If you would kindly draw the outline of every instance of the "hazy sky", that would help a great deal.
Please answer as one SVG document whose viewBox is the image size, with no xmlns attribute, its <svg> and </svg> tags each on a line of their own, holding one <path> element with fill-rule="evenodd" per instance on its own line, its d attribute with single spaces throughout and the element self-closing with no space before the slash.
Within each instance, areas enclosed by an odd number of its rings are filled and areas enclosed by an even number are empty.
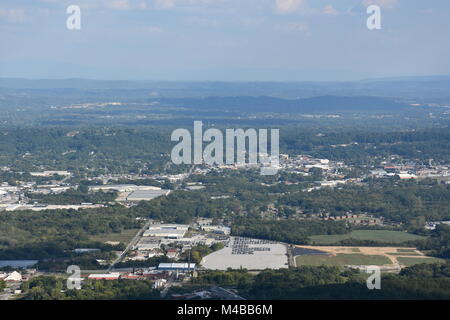
<svg viewBox="0 0 450 320">
<path fill-rule="evenodd" d="M 202 80 L 277 80 L 344 80 L 390 76 L 450 74 L 450 1 L 446 0 L 68 0 L 0 0 L 0 77 L 59 78 L 79 77 L 101 79 Z M 372 3 L 382 7 L 382 29 L 369 31 L 366 26 L 367 8 Z M 81 30 L 71 31 L 66 28 L 67 7 L 72 4 L 81 6 Z"/>
</svg>

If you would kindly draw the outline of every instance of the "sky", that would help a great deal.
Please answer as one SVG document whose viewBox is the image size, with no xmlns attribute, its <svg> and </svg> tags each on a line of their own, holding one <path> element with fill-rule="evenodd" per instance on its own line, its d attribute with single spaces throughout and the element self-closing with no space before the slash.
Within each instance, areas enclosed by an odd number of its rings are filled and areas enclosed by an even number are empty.
<svg viewBox="0 0 450 320">
<path fill-rule="evenodd" d="M 403 76 L 450 75 L 450 1 L 444 0 L 168 0 L 0 0 L 0 77 L 41 78 L 79 78 L 128 80 L 213 81 L 343 81 L 372 78 Z M 70 15 L 66 12 L 69 4 L 81 7 L 81 30 L 69 30 L 65 24 Z M 381 30 L 368 30 L 366 22 L 368 18 L 367 7 L 374 4 L 381 8 Z"/>
</svg>

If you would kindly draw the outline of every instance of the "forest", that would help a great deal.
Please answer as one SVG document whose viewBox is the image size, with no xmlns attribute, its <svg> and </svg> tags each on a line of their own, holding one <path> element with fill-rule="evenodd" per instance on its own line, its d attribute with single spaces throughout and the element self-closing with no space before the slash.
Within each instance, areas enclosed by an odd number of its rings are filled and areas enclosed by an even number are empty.
<svg viewBox="0 0 450 320">
<path fill-rule="evenodd" d="M 0 128 L 0 155 L 0 165 L 9 167 L 9 174 L 1 173 L 0 178 L 11 181 L 27 177 L 27 172 L 40 170 L 43 166 L 49 170 L 68 170 L 81 177 L 86 175 L 93 176 L 103 173 L 160 173 L 169 158 L 170 150 L 175 144 L 170 141 L 171 132 L 176 126 L 115 127 L 94 127 L 90 128 L 80 127 L 54 127 L 24 127 Z M 338 161 L 344 161 L 348 164 L 357 165 L 376 163 L 381 159 L 393 154 L 422 163 L 428 163 L 430 158 L 436 163 L 446 163 L 450 157 L 450 132 L 447 127 L 416 130 L 383 130 L 330 127 L 318 128 L 303 127 L 299 125 L 282 125 L 280 131 L 280 152 L 292 155 L 301 154 Z M 257 125 L 232 123 L 215 126 L 219 129 L 235 128 L 262 127 Z M 348 145 L 345 147 L 336 147 L 336 145 Z M 261 128 L 275 127 L 266 125 Z M 24 172 L 19 178 L 18 172 Z M 192 121 L 187 128 L 192 128 Z"/>
<path fill-rule="evenodd" d="M 333 234 L 346 234 L 350 229 L 346 226 L 345 222 L 323 221 L 307 221 L 285 220 L 274 221 L 272 220 L 250 219 L 239 217 L 234 220 L 232 227 L 232 234 L 236 236 L 250 237 L 254 238 L 271 240 L 294 244 L 308 244 L 309 242 L 308 238 L 312 235 Z"/>
<path fill-rule="evenodd" d="M 405 268 L 398 274 L 384 274 L 381 280 L 382 290 L 368 290 L 366 284 L 367 274 L 356 270 L 322 266 L 316 267 L 303 267 L 275 270 L 266 270 L 256 275 L 251 274 L 245 270 L 211 271 L 201 272 L 198 277 L 192 279 L 193 288 L 199 288 L 211 286 L 220 286 L 236 288 L 239 295 L 247 299 L 276 300 L 281 299 L 306 300 L 319 299 L 347 300 L 360 299 L 364 300 L 403 300 L 408 299 L 441 300 L 450 299 L 450 264 L 423 264 Z M 100 281 L 88 280 L 84 282 L 81 290 L 66 290 L 64 279 L 51 276 L 41 276 L 24 283 L 22 287 L 25 300 L 59 300 L 84 299 L 99 300 L 103 299 L 122 300 L 144 300 L 162 299 L 157 290 L 152 290 L 151 282 L 145 281 L 126 280 L 110 281 Z"/>
<path fill-rule="evenodd" d="M 47 277 L 43 276 L 34 278 L 28 282 L 22 283 L 22 289 L 26 295 L 21 299 L 28 300 L 148 300 L 159 299 L 160 295 L 159 291 L 153 289 L 153 283 L 147 280 L 141 281 L 128 280 L 108 281 L 98 281 L 88 280 L 84 282 L 81 290 L 67 290 L 65 285 L 66 279 L 58 277 Z"/>
<path fill-rule="evenodd" d="M 432 181 L 403 181 L 388 179 L 377 179 L 375 180 L 368 180 L 366 185 L 345 185 L 339 188 L 325 188 L 308 192 L 297 192 L 288 194 L 278 199 L 278 204 L 301 208 L 306 213 L 328 212 L 332 215 L 342 215 L 349 211 L 360 213 L 366 212 L 377 216 L 404 223 L 411 229 L 417 228 L 421 229 L 426 221 L 450 220 L 450 185 L 445 185 Z"/>
</svg>

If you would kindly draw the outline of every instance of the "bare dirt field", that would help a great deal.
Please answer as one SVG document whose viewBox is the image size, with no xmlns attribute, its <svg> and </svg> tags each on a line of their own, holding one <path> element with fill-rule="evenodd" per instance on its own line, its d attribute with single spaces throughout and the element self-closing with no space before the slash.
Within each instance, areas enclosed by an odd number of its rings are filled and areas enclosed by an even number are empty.
<svg viewBox="0 0 450 320">
<path fill-rule="evenodd" d="M 414 264 L 415 258 L 418 263 L 423 263 L 428 261 L 431 263 L 439 261 L 435 258 L 426 256 L 425 254 L 415 248 L 395 247 L 355 247 L 333 246 L 296 246 L 300 248 L 323 251 L 329 255 L 306 258 L 308 256 L 297 256 L 297 265 L 306 264 L 315 264 L 324 262 L 327 265 L 327 256 L 332 263 L 336 262 L 337 265 L 345 264 L 353 264 L 340 261 L 356 261 L 360 260 L 363 261 L 370 257 L 374 261 L 381 261 L 373 264 L 388 268 L 399 269 L 407 266 L 397 259 L 407 258 L 402 261 L 408 261 L 408 265 Z M 347 257 L 347 259 L 342 259 L 343 257 Z M 340 259 L 336 259 L 338 256 Z M 385 262 L 390 261 L 390 263 Z"/>
</svg>

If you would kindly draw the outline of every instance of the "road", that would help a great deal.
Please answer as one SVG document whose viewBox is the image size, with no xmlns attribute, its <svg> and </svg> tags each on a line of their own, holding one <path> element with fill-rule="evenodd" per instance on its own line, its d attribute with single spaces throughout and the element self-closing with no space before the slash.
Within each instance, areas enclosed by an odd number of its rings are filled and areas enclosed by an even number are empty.
<svg viewBox="0 0 450 320">
<path fill-rule="evenodd" d="M 152 222 L 150 219 L 138 232 L 128 244 L 124 251 L 113 261 L 107 270 L 111 271 L 117 263 L 121 262 L 128 252 L 131 249 L 137 244 L 145 230 L 147 230 Z M 189 171 L 188 174 L 185 179 L 187 179 L 192 173 L 195 167 L 196 166 L 192 166 Z M 178 190 L 181 186 L 184 179 L 183 179 L 175 186 L 175 190 Z"/>
<path fill-rule="evenodd" d="M 192 165 L 189 170 L 186 177 L 179 182 L 177 184 L 174 189 L 174 190 L 178 190 L 182 185 L 184 180 L 188 179 L 192 173 L 195 167 L 195 165 Z"/>
<path fill-rule="evenodd" d="M 13 297 L 13 295 L 11 294 L 0 294 L 0 301 L 3 300 L 11 300 Z"/>
<path fill-rule="evenodd" d="M 172 273 L 169 278 L 164 289 L 162 290 L 160 294 L 161 298 L 164 298 L 167 294 L 170 288 L 171 287 L 175 284 L 176 278 L 176 272 L 172 272 Z"/>
<path fill-rule="evenodd" d="M 288 263 L 289 267 L 296 267 L 295 256 L 294 258 L 293 251 L 293 247 L 292 245 L 286 244 L 287 248 Z"/>
<path fill-rule="evenodd" d="M 146 230 L 147 230 L 152 222 L 153 221 L 149 220 L 145 224 L 132 239 L 128 244 L 124 251 L 121 253 L 119 257 L 114 260 L 110 266 L 109 265 L 108 271 L 111 271 L 116 264 L 123 260 L 129 250 L 133 248 L 137 243 L 144 232 Z"/>
</svg>

